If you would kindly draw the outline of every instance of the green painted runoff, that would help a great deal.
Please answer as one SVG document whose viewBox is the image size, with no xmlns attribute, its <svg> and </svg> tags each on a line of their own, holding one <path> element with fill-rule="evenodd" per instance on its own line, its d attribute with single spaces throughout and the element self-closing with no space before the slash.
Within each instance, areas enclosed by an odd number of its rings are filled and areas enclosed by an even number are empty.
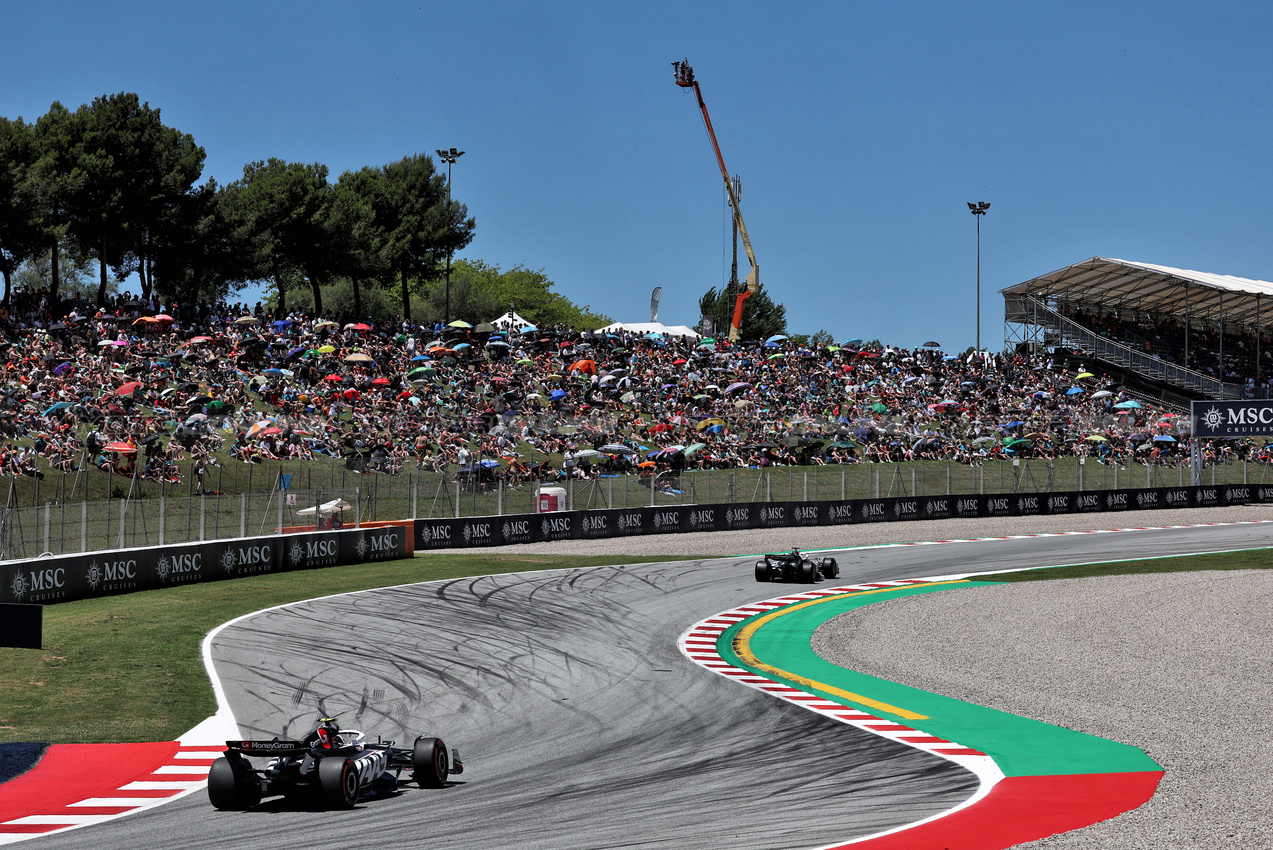
<svg viewBox="0 0 1273 850">
<path fill-rule="evenodd" d="M 751 652 L 759 661 L 796 675 L 925 715 L 925 720 L 905 720 L 865 706 L 872 713 L 983 752 L 993 757 L 1006 776 L 1056 775 L 1148 771 L 1163 769 L 1138 748 L 891 682 L 834 665 L 818 656 L 811 648 L 811 636 L 818 626 L 838 615 L 874 603 L 907 596 L 989 585 L 997 582 L 962 582 L 953 584 L 919 586 L 859 595 L 838 595 L 772 619 L 754 632 L 750 640 Z M 754 617 L 728 628 L 718 640 L 718 650 L 727 662 L 769 678 L 773 676 L 744 662 L 733 650 L 734 638 Z M 865 708 L 845 699 L 791 682 L 782 682 L 854 708 Z"/>
</svg>

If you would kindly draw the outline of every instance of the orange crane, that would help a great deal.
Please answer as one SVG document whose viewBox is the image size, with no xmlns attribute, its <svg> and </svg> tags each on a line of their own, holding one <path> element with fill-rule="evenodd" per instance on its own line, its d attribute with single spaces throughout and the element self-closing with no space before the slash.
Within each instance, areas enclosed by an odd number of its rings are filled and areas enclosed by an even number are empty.
<svg viewBox="0 0 1273 850">
<path fill-rule="evenodd" d="M 743 219 L 735 190 L 722 156 L 698 82 L 694 78 L 693 70 L 686 60 L 672 63 L 675 70 L 676 84 L 682 88 L 693 89 L 725 184 L 735 223 L 741 236 L 751 268 L 745 278 L 745 285 L 739 293 L 734 307 L 729 337 L 730 341 L 738 341 L 740 334 L 744 301 L 759 290 L 758 265 Z"/>
</svg>

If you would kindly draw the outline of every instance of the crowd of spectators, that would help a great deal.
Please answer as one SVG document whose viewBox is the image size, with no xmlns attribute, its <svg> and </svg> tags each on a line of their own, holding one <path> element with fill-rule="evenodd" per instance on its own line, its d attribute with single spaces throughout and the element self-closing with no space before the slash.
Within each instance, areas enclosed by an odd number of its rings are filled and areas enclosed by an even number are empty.
<svg viewBox="0 0 1273 850">
<path fill-rule="evenodd" d="M 219 304 L 198 308 L 142 302 L 123 295 L 100 310 L 82 303 L 55 317 L 39 298 L 16 299 L 13 313 L 0 319 L 0 471 L 19 476 L 86 468 L 175 482 L 215 464 L 336 456 L 358 471 L 459 470 L 475 480 L 499 475 L 515 486 L 531 480 L 633 472 L 648 477 L 665 470 L 941 460 L 972 464 L 1011 458 L 1090 456 L 1101 462 L 1178 463 L 1187 456 L 1187 419 L 1134 400 L 1101 375 L 1023 354 L 906 349 L 852 340 L 839 345 L 806 346 L 781 337 L 751 345 L 691 337 L 590 333 L 530 326 L 342 323 L 299 314 L 272 316 L 259 305 Z M 1251 443 L 1223 444 L 1217 451 L 1265 459 L 1263 449 Z"/>
</svg>

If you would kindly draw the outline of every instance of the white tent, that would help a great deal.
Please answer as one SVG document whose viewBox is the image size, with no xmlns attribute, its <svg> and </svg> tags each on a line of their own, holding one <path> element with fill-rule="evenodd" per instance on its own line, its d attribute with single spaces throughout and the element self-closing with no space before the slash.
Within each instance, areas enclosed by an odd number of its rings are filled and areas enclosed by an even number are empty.
<svg viewBox="0 0 1273 850">
<path fill-rule="evenodd" d="M 352 506 L 344 500 L 339 498 L 319 505 L 307 507 L 296 511 L 297 515 L 301 515 L 305 516 L 314 515 L 317 510 L 320 514 L 325 515 L 337 512 L 342 512 L 351 508 Z"/>
<path fill-rule="evenodd" d="M 517 314 L 514 310 L 510 309 L 507 313 L 500 317 L 489 322 L 502 330 L 519 330 L 523 327 L 528 326 L 532 326 L 535 324 L 529 321 Z"/>
<path fill-rule="evenodd" d="M 625 331 L 638 334 L 657 333 L 667 336 L 680 336 L 697 338 L 701 335 L 687 326 L 668 326 L 658 322 L 627 323 L 617 322 L 597 330 L 601 333 L 612 333 L 620 331 Z"/>
</svg>

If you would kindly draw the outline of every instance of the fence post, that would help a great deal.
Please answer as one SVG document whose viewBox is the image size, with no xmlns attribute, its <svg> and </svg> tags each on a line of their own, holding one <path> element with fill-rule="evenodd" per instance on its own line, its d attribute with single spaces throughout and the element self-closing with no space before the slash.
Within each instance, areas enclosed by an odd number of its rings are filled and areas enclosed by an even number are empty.
<svg viewBox="0 0 1273 850">
<path fill-rule="evenodd" d="M 206 508 L 206 494 L 201 491 L 200 498 L 200 512 L 199 535 L 199 540 L 201 541 L 205 540 Z"/>
<path fill-rule="evenodd" d="M 770 472 L 765 472 L 765 483 L 766 487 L 765 494 L 765 501 L 767 502 L 771 501 L 770 488 L 771 481 L 770 480 Z"/>
<path fill-rule="evenodd" d="M 459 476 L 457 475 L 455 486 L 456 490 L 455 505 L 455 518 L 460 518 L 461 502 L 461 492 Z"/>
<path fill-rule="evenodd" d="M 51 552 L 50 545 L 50 530 L 51 508 L 51 502 L 46 502 L 44 516 L 44 546 L 42 552 Z"/>
<path fill-rule="evenodd" d="M 845 500 L 846 470 L 843 464 L 841 464 L 841 486 L 840 497 L 841 501 Z"/>
<path fill-rule="evenodd" d="M 355 494 L 356 498 L 355 505 L 356 509 L 355 516 L 355 528 L 361 528 L 361 516 L 360 509 L 361 511 L 360 498 L 360 486 L 355 488 Z"/>
<path fill-rule="evenodd" d="M 504 486 L 504 481 L 502 478 L 497 480 L 497 515 L 502 517 L 502 509 Z"/>
<path fill-rule="evenodd" d="M 121 515 L 120 519 L 119 538 L 119 549 L 125 548 L 126 511 L 127 507 L 127 500 L 120 500 L 120 511 Z"/>
<path fill-rule="evenodd" d="M 81 518 L 81 552 L 87 552 L 87 486 L 86 489 L 85 498 L 82 503 Z"/>
<path fill-rule="evenodd" d="M 804 469 L 803 474 L 803 501 L 808 501 L 808 471 Z"/>
<path fill-rule="evenodd" d="M 418 516 L 418 501 L 419 471 L 417 470 L 414 474 L 412 500 L 412 508 L 411 517 L 414 521 Z"/>
<path fill-rule="evenodd" d="M 159 546 L 163 547 L 164 543 L 165 508 L 165 497 L 161 491 L 159 503 Z"/>
<path fill-rule="evenodd" d="M 246 525 L 247 503 L 247 493 L 240 493 L 240 526 L 239 537 L 241 538 L 246 537 Z"/>
<path fill-rule="evenodd" d="M 946 466 L 946 495 L 951 496 L 951 463 L 948 459 Z"/>
</svg>

